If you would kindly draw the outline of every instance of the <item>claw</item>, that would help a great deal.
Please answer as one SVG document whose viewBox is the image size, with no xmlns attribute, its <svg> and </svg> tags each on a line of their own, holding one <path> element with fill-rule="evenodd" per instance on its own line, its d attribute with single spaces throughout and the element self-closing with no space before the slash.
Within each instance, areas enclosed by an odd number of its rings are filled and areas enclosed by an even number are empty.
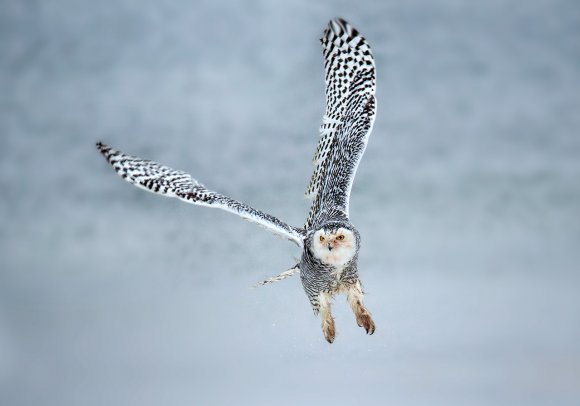
<svg viewBox="0 0 580 406">
<path fill-rule="evenodd" d="M 356 319 L 357 325 L 364 328 L 367 334 L 372 335 L 375 331 L 375 325 L 372 319 L 370 314 L 366 308 L 363 303 L 363 295 L 362 290 L 360 286 L 360 282 L 358 280 L 355 285 L 354 283 L 348 291 L 347 296 L 349 302 L 355 315 Z"/>
<path fill-rule="evenodd" d="M 375 329 L 375 325 L 369 313 L 361 313 L 357 318 L 357 323 L 359 326 L 364 328 L 367 334 L 371 335 L 374 333 Z"/>
<path fill-rule="evenodd" d="M 335 340 L 336 332 L 335 326 L 334 319 L 330 318 L 330 321 L 325 322 L 323 325 L 323 333 L 327 342 L 331 343 Z"/>
</svg>

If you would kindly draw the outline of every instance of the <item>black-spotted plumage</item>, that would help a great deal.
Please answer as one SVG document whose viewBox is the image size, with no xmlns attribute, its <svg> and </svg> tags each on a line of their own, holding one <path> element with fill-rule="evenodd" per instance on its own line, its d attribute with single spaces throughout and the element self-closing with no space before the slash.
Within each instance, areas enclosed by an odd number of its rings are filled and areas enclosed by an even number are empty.
<svg viewBox="0 0 580 406">
<path fill-rule="evenodd" d="M 329 342 L 333 342 L 335 337 L 334 320 L 331 314 L 331 301 L 334 294 L 345 292 L 359 324 L 371 335 L 376 327 L 362 301 L 363 295 L 358 274 L 357 265 L 360 242 L 360 234 L 349 221 L 349 201 L 352 185 L 358 165 L 363 154 L 373 125 L 376 107 L 375 96 L 375 70 L 373 57 L 368 43 L 356 30 L 343 19 L 335 19 L 330 21 L 321 40 L 324 58 L 326 89 L 326 109 L 320 129 L 320 138 L 313 160 L 314 170 L 305 196 L 314 200 L 304 227 L 293 227 L 273 216 L 255 209 L 243 203 L 210 190 L 186 173 L 154 162 L 127 155 L 100 142 L 96 146 L 121 177 L 139 187 L 154 193 L 178 198 L 189 203 L 226 210 L 258 224 L 294 242 L 303 249 L 301 260 L 297 265 L 276 277 L 265 280 L 262 284 L 284 279 L 299 271 L 304 289 L 316 313 L 321 313 L 324 336 Z"/>
</svg>

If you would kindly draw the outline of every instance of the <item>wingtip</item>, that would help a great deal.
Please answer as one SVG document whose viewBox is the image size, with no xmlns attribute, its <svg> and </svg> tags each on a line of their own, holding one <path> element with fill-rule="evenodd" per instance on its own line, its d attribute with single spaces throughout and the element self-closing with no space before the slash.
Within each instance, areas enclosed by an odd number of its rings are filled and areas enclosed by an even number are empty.
<svg viewBox="0 0 580 406">
<path fill-rule="evenodd" d="M 104 152 L 111 150 L 111 147 L 101 141 L 97 141 L 95 145 L 99 151 Z"/>
<path fill-rule="evenodd" d="M 345 19 L 341 17 L 336 17 L 330 20 L 325 31 L 325 37 L 330 32 L 332 32 L 338 36 L 345 34 L 350 37 L 355 37 L 359 35 L 359 32 Z"/>
<path fill-rule="evenodd" d="M 108 160 L 112 150 L 108 145 L 100 141 L 97 141 L 96 144 L 95 144 L 99 152 Z"/>
<path fill-rule="evenodd" d="M 340 18 L 334 18 L 329 21 L 327 28 L 327 32 L 332 32 L 336 35 L 340 35 L 341 27 L 340 29 L 341 25 Z"/>
<path fill-rule="evenodd" d="M 349 24 L 344 18 L 340 17 L 334 17 L 336 18 L 331 19 L 328 24 L 329 28 L 333 30 L 336 34 L 340 34 L 342 30 L 343 31 L 348 31 Z"/>
</svg>

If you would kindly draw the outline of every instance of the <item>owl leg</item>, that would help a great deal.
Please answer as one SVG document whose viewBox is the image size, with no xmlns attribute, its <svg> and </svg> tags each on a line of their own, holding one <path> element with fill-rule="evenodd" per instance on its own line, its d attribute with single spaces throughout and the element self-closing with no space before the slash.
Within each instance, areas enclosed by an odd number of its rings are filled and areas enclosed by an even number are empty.
<svg viewBox="0 0 580 406">
<path fill-rule="evenodd" d="M 356 283 L 352 284 L 347 290 L 347 299 L 356 317 L 357 324 L 361 327 L 364 327 L 367 333 L 372 335 L 375 330 L 375 325 L 371 317 L 371 315 L 364 305 L 363 300 L 364 295 L 359 281 L 357 279 Z"/>
<path fill-rule="evenodd" d="M 329 293 L 323 292 L 318 293 L 318 310 L 321 317 L 322 323 L 322 329 L 326 340 L 330 343 L 334 341 L 336 333 L 334 318 L 332 316 L 331 311 L 332 297 Z"/>
</svg>

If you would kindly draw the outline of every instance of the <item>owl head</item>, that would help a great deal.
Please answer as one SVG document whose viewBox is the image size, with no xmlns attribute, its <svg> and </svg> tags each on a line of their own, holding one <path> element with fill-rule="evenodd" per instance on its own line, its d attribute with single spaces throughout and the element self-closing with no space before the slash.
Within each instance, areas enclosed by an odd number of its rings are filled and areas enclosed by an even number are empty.
<svg viewBox="0 0 580 406">
<path fill-rule="evenodd" d="M 324 263 L 335 266 L 343 266 L 352 260 L 358 250 L 358 239 L 354 231 L 344 226 L 332 225 L 327 225 L 315 231 L 311 243 L 311 250 L 315 257 Z"/>
</svg>

